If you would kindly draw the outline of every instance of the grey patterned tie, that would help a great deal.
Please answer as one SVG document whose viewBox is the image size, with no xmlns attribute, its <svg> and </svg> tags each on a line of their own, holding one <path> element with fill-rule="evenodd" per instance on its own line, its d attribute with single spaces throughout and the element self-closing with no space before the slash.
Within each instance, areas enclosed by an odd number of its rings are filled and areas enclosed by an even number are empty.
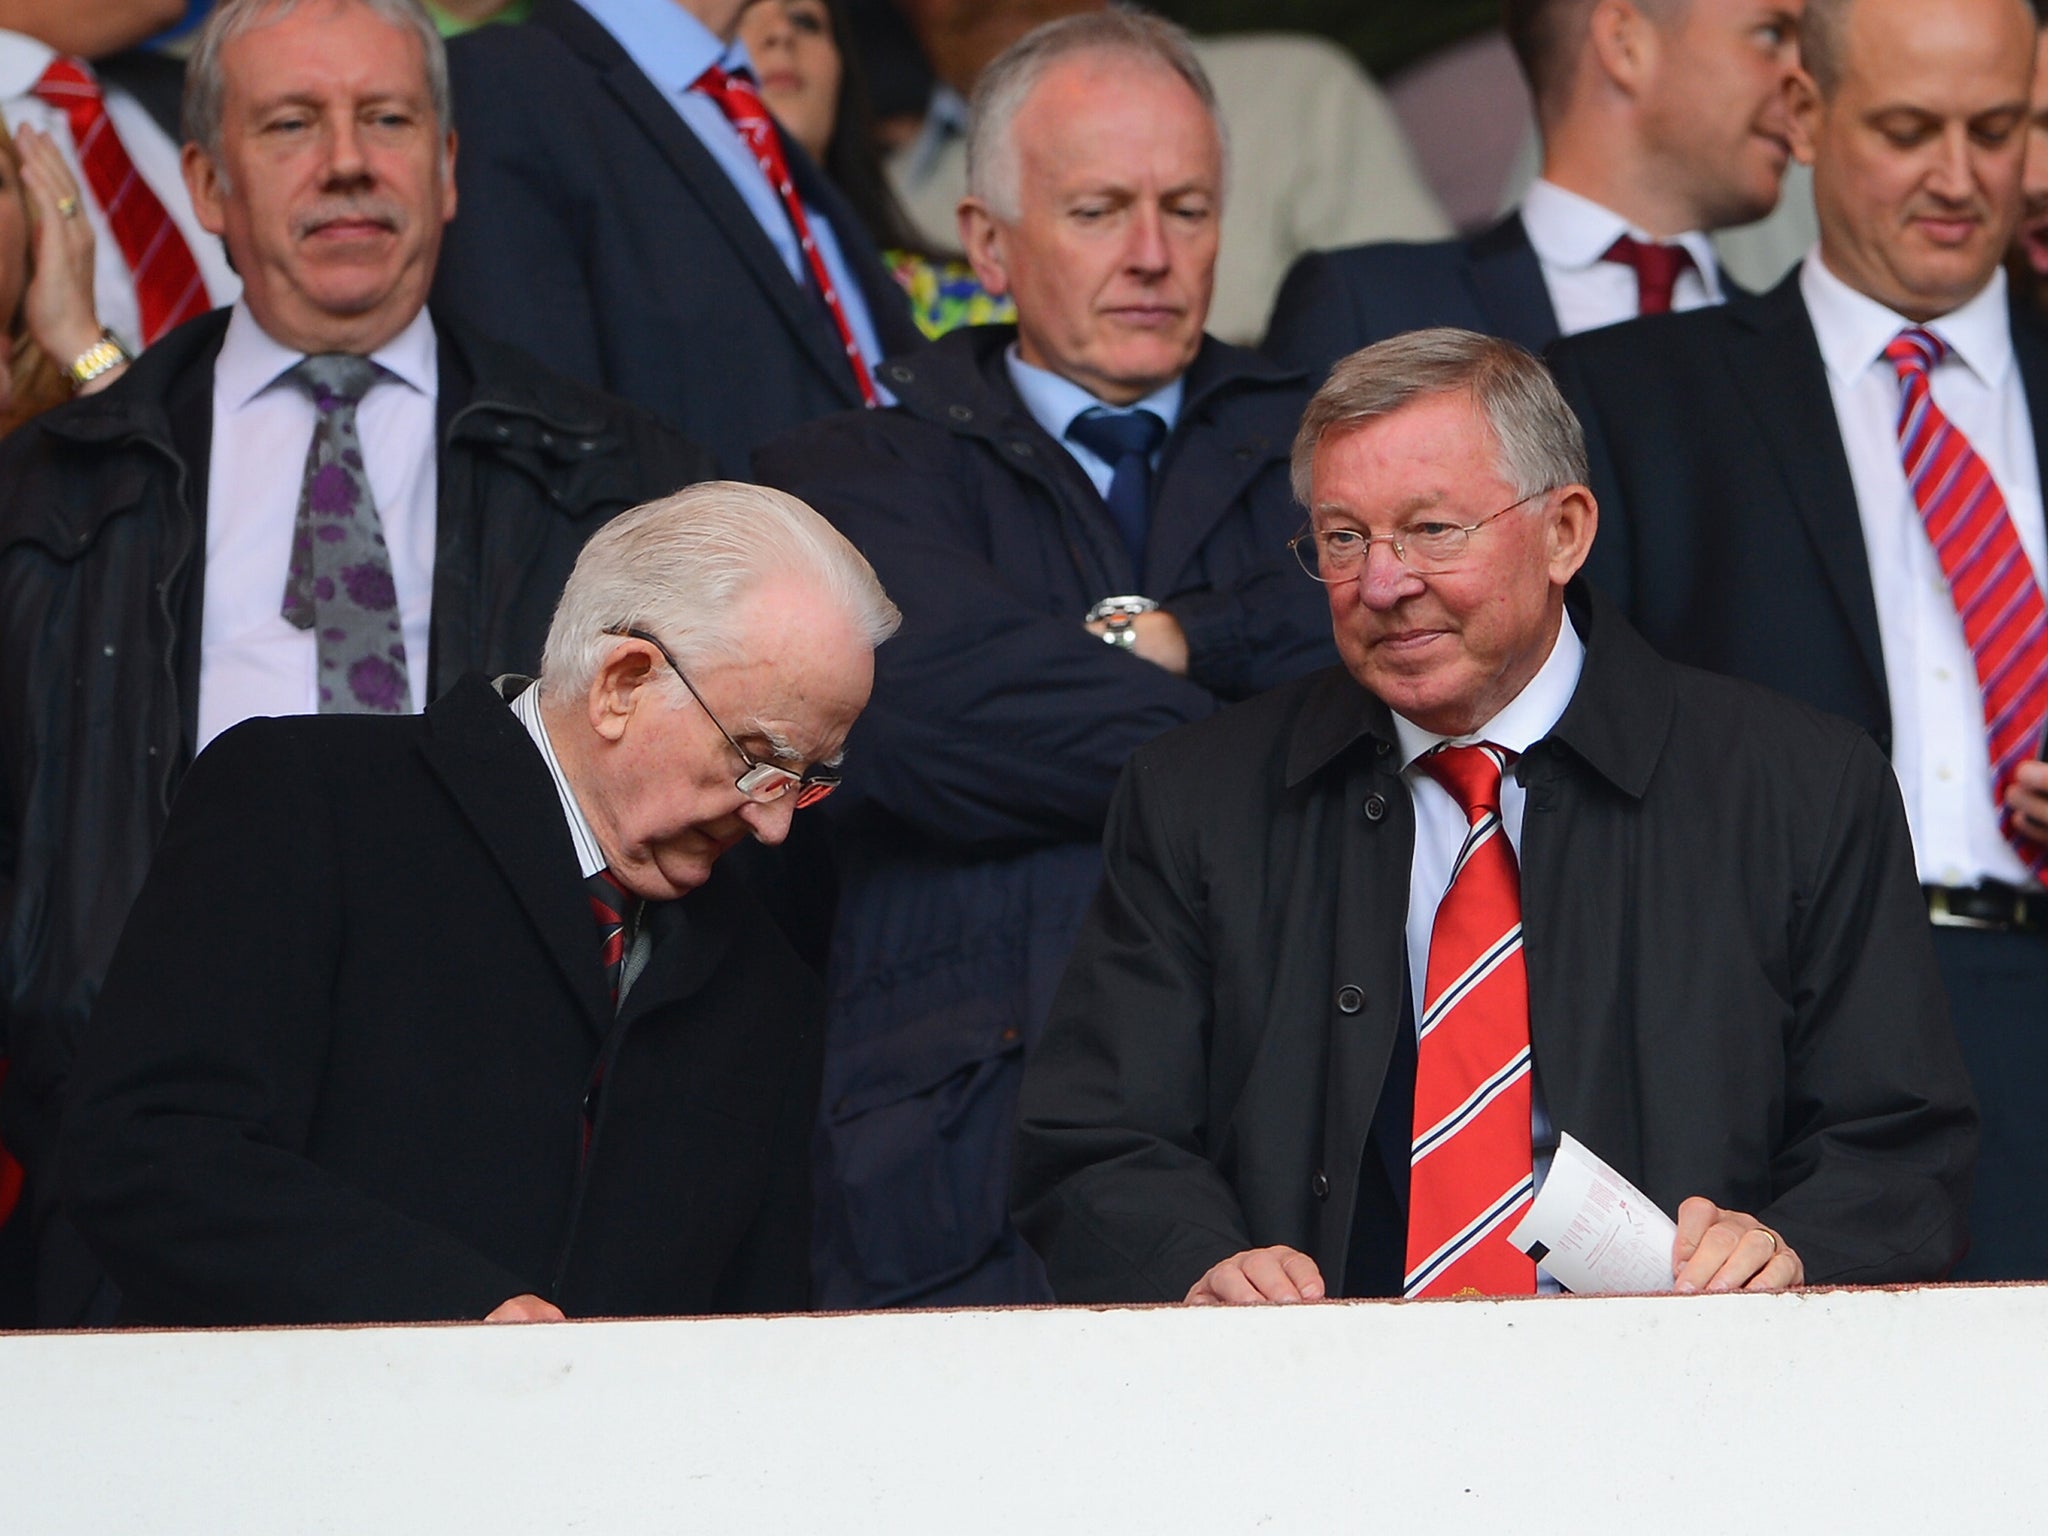
<svg viewBox="0 0 2048 1536">
<path fill-rule="evenodd" d="M 321 713 L 405 713 L 411 704 L 406 657 L 389 554 L 367 478 L 356 419 L 356 405 L 383 374 L 369 359 L 344 353 L 308 356 L 283 376 L 311 398 L 318 414 L 306 461 L 281 614 L 297 628 L 316 631 Z"/>
</svg>

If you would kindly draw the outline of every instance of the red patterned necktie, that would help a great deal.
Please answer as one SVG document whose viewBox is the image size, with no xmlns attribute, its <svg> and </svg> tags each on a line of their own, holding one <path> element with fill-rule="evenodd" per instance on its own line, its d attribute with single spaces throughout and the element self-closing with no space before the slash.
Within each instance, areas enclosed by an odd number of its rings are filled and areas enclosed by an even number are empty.
<svg viewBox="0 0 2048 1536">
<path fill-rule="evenodd" d="M 1610 246 L 1600 259 L 1632 267 L 1637 279 L 1639 316 L 1671 312 L 1676 283 L 1680 274 L 1695 264 L 1690 253 L 1683 245 L 1673 243 L 1641 242 L 1624 233 Z"/>
<path fill-rule="evenodd" d="M 1960 617 L 1979 681 L 1999 829 L 2038 879 L 2048 865 L 2048 849 L 2019 832 L 2004 801 L 2019 763 L 2039 753 L 2048 716 L 2048 606 L 2015 530 L 2004 499 L 1987 466 L 1931 398 L 1930 371 L 1949 353 L 1946 343 L 1923 327 L 1910 327 L 1884 349 L 1902 384 L 1897 433 L 1908 483 Z"/>
<path fill-rule="evenodd" d="M 818 290 L 832 318 L 867 407 L 877 407 L 879 401 L 868 365 L 862 354 L 841 297 L 813 237 L 807 213 L 793 184 L 778 130 L 749 76 L 729 73 L 714 64 L 692 86 L 715 102 L 755 155 L 759 168 L 782 202 Z"/>
<path fill-rule="evenodd" d="M 1512 754 L 1490 744 L 1439 747 L 1416 765 L 1449 792 L 1468 818 L 1468 831 L 1432 926 L 1418 1039 L 1404 1296 L 1531 1294 L 1536 1289 L 1536 1263 L 1510 1246 L 1505 1236 L 1534 1195 L 1528 991 L 1522 944 L 1518 865 L 1500 816 L 1501 775 Z"/>
<path fill-rule="evenodd" d="M 212 306 L 192 253 L 159 199 L 136 171 L 105 110 L 99 86 L 87 68 L 78 61 L 60 56 L 52 60 L 32 90 L 35 96 L 66 114 L 79 162 L 92 195 L 106 217 L 136 289 L 143 345 L 150 345 L 175 326 L 207 312 Z"/>
<path fill-rule="evenodd" d="M 587 895 L 600 940 L 600 957 L 605 969 L 611 999 L 615 1010 L 618 1003 L 626 945 L 626 932 L 636 900 L 607 867 L 585 878 Z"/>
</svg>

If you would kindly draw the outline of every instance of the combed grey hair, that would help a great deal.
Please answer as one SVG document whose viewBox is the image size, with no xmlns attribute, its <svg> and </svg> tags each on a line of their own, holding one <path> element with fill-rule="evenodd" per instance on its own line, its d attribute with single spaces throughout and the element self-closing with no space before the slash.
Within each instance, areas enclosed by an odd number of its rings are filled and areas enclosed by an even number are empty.
<svg viewBox="0 0 2048 1536">
<path fill-rule="evenodd" d="M 1327 436 L 1378 420 L 1426 397 L 1463 394 L 1479 407 L 1497 440 L 1499 471 L 1523 498 L 1560 486 L 1586 483 L 1588 468 L 1583 429 L 1541 361 L 1513 343 L 1461 329 L 1439 328 L 1404 333 L 1340 359 L 1307 407 L 1292 449 L 1291 470 L 1294 494 L 1305 507 L 1312 507 L 1312 463 L 1317 448 Z"/>
<path fill-rule="evenodd" d="M 1227 157 L 1227 134 L 1213 87 L 1184 29 L 1158 16 L 1120 5 L 1047 22 L 1017 41 L 984 69 L 973 90 L 966 141 L 968 191 L 1002 220 L 1015 220 L 1020 210 L 1021 161 L 1014 133 L 1015 119 L 1030 94 L 1054 65 L 1079 55 L 1119 55 L 1174 72 L 1193 90 L 1215 127 L 1220 153 Z"/>
<path fill-rule="evenodd" d="M 893 635 L 902 618 L 867 561 L 836 529 L 800 499 L 769 487 L 729 481 L 699 483 L 619 515 L 591 537 L 578 557 L 555 611 L 544 647 L 540 684 L 545 698 L 564 699 L 584 697 L 617 639 L 605 631 L 631 626 L 657 635 L 683 669 L 741 659 L 748 643 L 739 612 L 747 595 L 768 578 L 790 576 L 810 582 L 823 597 L 838 605 L 870 648 Z M 670 679 L 679 702 L 688 702 L 679 681 Z"/>
<path fill-rule="evenodd" d="M 257 26 L 283 18 L 303 3 L 337 3 L 361 5 L 390 24 L 411 31 L 422 44 L 427 82 L 439 132 L 445 132 L 454 122 L 445 44 L 419 0 L 221 0 L 206 20 L 188 58 L 182 106 L 182 133 L 186 140 L 197 144 L 219 171 L 224 92 L 221 53 L 228 43 Z"/>
</svg>

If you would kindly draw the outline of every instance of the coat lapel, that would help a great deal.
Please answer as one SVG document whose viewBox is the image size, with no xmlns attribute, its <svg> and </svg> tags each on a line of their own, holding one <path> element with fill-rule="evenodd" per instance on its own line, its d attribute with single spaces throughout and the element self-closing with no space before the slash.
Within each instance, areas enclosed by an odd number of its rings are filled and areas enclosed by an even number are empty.
<svg viewBox="0 0 2048 1536">
<path fill-rule="evenodd" d="M 2043 481 L 2043 506 L 2048 510 L 2048 328 L 2039 320 L 2019 307 L 2024 301 L 2015 296 L 2014 318 L 2012 327 L 2016 362 L 2019 369 L 2037 451 L 2038 468 Z"/>
<path fill-rule="evenodd" d="M 1286 459 L 1302 401 L 1299 393 L 1260 387 L 1287 382 L 1288 373 L 1207 337 L 1188 375 L 1188 393 L 1155 497 L 1147 544 L 1143 590 L 1162 594 L 1180 590 L 1184 568 L 1251 483 L 1275 461 Z M 1229 433 L 1215 429 L 1211 402 L 1243 395 L 1233 387 L 1243 382 L 1271 397 L 1273 411 L 1232 412 L 1243 425 Z"/>
<path fill-rule="evenodd" d="M 601 1040 L 612 1019 L 600 961 L 597 935 L 569 833 L 553 783 L 527 731 L 486 681 L 474 674 L 463 679 L 427 711 L 431 729 L 421 748 L 429 765 L 482 840 L 578 1002 L 583 1026 Z"/>
<path fill-rule="evenodd" d="M 1777 289 L 1757 300 L 1731 304 L 1723 311 L 1729 317 L 1727 359 L 1735 392 L 1749 410 L 1760 451 L 1775 464 L 1872 677 L 1881 693 L 1885 678 L 1874 595 L 1856 495 L 1819 346 L 1800 292 L 1797 268 Z"/>
<path fill-rule="evenodd" d="M 1468 248 L 1467 281 L 1490 332 L 1538 354 L 1559 337 L 1560 329 L 1540 265 L 1518 213 L 1511 215 L 1473 239 Z"/>
<path fill-rule="evenodd" d="M 656 1009 L 686 1000 L 707 982 L 731 946 L 736 932 L 737 911 L 734 878 L 717 872 L 703 887 L 680 899 L 651 905 L 646 918 L 646 931 L 651 945 L 646 965 L 627 994 L 620 1011 L 620 1024 L 629 1025 Z"/>
</svg>

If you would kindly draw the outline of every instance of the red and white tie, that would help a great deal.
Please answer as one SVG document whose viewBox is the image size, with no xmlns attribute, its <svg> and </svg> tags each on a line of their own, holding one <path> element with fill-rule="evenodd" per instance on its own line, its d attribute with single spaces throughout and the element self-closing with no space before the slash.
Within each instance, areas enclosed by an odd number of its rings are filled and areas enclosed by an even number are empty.
<svg viewBox="0 0 2048 1536">
<path fill-rule="evenodd" d="M 872 409 L 880 404 L 869 368 L 861 351 L 842 300 L 812 234 L 807 213 L 793 183 L 779 133 L 752 81 L 744 74 L 731 74 L 714 64 L 692 86 L 715 102 L 755 155 L 760 170 L 782 202 L 818 290 L 832 318 L 866 405 Z"/>
<path fill-rule="evenodd" d="M 1536 1263 L 1509 1245 L 1505 1237 L 1533 1197 L 1531 1050 L 1517 860 L 1500 818 L 1500 779 L 1513 754 L 1491 744 L 1439 747 L 1416 765 L 1448 791 L 1466 815 L 1469 829 L 1433 923 L 1418 1038 L 1404 1296 L 1531 1294 L 1536 1289 Z"/>
<path fill-rule="evenodd" d="M 32 90 L 39 99 L 65 113 L 87 186 L 106 218 L 136 289 L 143 345 L 151 345 L 173 327 L 207 312 L 212 306 L 191 251 L 159 199 L 134 168 L 106 113 L 99 86 L 85 64 L 59 55 L 46 68 Z"/>
<path fill-rule="evenodd" d="M 2039 753 L 2048 716 L 2048 606 L 2012 523 L 2005 500 L 1984 462 L 1933 401 L 1929 373 L 1949 353 L 1946 343 L 1923 327 L 1910 327 L 1884 349 L 1902 384 L 1897 432 L 1908 483 L 1960 617 L 1980 685 L 1996 812 L 2002 833 L 2038 879 L 2048 867 L 2048 849 L 2020 832 L 2004 802 L 2019 763 Z"/>
</svg>

